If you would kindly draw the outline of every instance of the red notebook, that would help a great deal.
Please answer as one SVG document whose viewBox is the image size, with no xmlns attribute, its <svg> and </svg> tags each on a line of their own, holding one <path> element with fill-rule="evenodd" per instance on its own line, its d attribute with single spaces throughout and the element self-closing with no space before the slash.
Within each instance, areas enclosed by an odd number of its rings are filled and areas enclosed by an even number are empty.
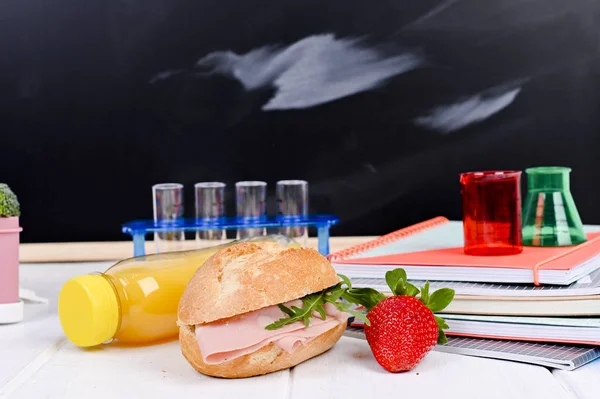
<svg viewBox="0 0 600 399">
<path fill-rule="evenodd" d="M 464 254 L 462 244 L 462 222 L 450 222 L 447 218 L 439 217 L 397 231 L 356 247 L 330 255 L 329 259 L 338 272 L 350 277 L 383 278 L 386 271 L 399 267 L 404 268 L 411 280 L 469 281 L 471 282 L 556 284 L 561 285 L 570 284 L 587 275 L 600 267 L 600 232 L 589 233 L 587 242 L 576 246 L 556 247 L 525 247 L 521 254 L 505 256 L 472 256 Z"/>
</svg>

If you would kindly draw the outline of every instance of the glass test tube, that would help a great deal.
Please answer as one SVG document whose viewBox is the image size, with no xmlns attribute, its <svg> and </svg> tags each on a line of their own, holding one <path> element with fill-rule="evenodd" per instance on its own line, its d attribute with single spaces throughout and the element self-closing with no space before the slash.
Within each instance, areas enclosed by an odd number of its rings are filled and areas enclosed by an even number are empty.
<svg viewBox="0 0 600 399">
<path fill-rule="evenodd" d="M 183 185 L 178 183 L 163 183 L 152 186 L 153 198 L 153 211 L 155 223 L 162 223 L 167 224 L 182 218 L 184 213 Z M 180 250 L 182 247 L 181 243 L 185 240 L 185 234 L 183 230 L 174 230 L 166 232 L 156 232 L 154 236 L 157 252 L 166 252 Z"/>
<path fill-rule="evenodd" d="M 195 212 L 197 221 L 204 221 L 208 222 L 225 216 L 225 192 L 226 184 L 219 182 L 202 182 L 195 184 Z M 208 230 L 198 230 L 196 236 L 197 242 L 210 241 L 214 245 L 214 241 L 220 241 L 226 239 L 225 229 L 212 229 Z"/>
<path fill-rule="evenodd" d="M 277 182 L 276 189 L 276 196 L 278 216 L 291 218 L 303 216 L 304 217 L 308 215 L 308 183 L 303 180 L 282 180 Z M 297 237 L 307 237 L 307 228 L 304 226 L 288 226 L 280 229 L 280 233 L 292 238 Z"/>
<path fill-rule="evenodd" d="M 260 219 L 266 217 L 266 191 L 267 183 L 260 181 L 240 181 L 235 184 L 236 190 L 236 212 L 238 217 L 247 219 L 248 221 Z M 249 238 L 266 234 L 266 228 L 258 228 L 238 229 L 237 238 L 242 239 Z"/>
<path fill-rule="evenodd" d="M 460 175 L 460 180 L 462 203 L 464 238 L 464 252 L 469 255 L 482 256 L 510 255 L 521 253 L 523 249 L 522 235 L 520 179 L 521 171 L 485 171 L 483 172 L 468 172 Z"/>
</svg>

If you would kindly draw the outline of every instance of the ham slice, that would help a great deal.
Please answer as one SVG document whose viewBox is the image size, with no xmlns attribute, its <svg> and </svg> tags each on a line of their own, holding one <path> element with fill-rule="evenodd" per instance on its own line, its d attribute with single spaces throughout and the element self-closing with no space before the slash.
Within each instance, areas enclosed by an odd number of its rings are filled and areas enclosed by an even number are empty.
<svg viewBox="0 0 600 399">
<path fill-rule="evenodd" d="M 205 364 L 216 364 L 231 360 L 256 351 L 273 342 L 287 352 L 292 353 L 301 345 L 308 342 L 342 323 L 347 323 L 348 314 L 340 311 L 331 304 L 326 304 L 325 308 L 327 316 L 324 321 L 315 313 L 316 317 L 310 318 L 310 324 L 308 328 L 301 322 L 290 324 L 275 330 L 265 330 L 266 326 L 283 317 L 288 317 L 276 306 L 268 307 L 226 320 L 196 326 L 195 331 L 197 340 Z M 303 305 L 299 299 L 284 304 L 289 307 Z"/>
</svg>

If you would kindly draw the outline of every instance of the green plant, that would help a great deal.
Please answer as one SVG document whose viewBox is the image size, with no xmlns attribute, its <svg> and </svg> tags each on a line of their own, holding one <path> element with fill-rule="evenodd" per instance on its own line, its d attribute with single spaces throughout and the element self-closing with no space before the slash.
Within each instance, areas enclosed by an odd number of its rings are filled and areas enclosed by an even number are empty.
<svg viewBox="0 0 600 399">
<path fill-rule="evenodd" d="M 11 190 L 7 184 L 0 183 L 0 217 L 11 217 L 20 216 L 20 205 L 17 197 L 15 193 Z"/>
</svg>

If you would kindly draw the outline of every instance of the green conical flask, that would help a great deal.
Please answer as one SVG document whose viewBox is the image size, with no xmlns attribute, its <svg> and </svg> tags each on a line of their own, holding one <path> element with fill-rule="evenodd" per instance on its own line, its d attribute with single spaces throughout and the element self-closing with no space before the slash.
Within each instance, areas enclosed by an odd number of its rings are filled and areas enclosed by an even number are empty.
<svg viewBox="0 0 600 399">
<path fill-rule="evenodd" d="M 566 246 L 580 244 L 587 240 L 580 217 L 570 190 L 570 175 L 571 169 L 567 167 L 537 167 L 526 169 L 528 188 L 523 211 L 523 246 Z"/>
</svg>

